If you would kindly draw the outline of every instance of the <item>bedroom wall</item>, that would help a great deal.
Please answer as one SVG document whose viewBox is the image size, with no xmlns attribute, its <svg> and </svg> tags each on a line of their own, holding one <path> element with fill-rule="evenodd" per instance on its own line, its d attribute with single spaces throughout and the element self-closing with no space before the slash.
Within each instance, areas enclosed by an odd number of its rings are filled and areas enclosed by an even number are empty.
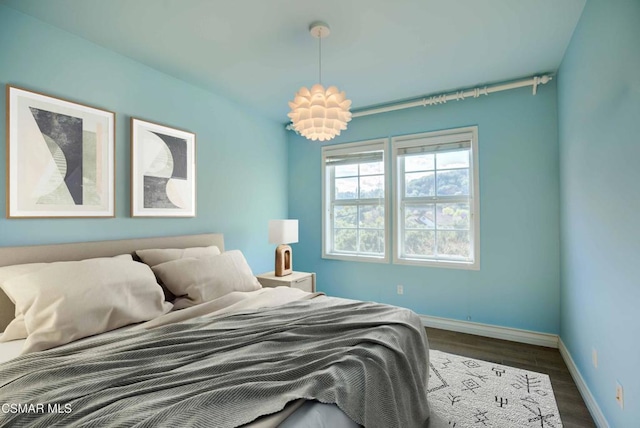
<svg viewBox="0 0 640 428">
<path fill-rule="evenodd" d="M 273 269 L 273 248 L 267 242 L 268 219 L 287 217 L 287 187 L 286 139 L 282 125 L 265 119 L 224 98 L 161 73 L 132 60 L 4 6 L 0 6 L 0 116 L 5 117 L 5 84 L 10 84 L 102 108 L 116 112 L 116 219 L 65 219 L 45 220 L 0 218 L 0 246 L 7 246 L 198 233 L 214 231 L 225 233 L 227 248 L 242 248 L 256 273 Z M 129 123 L 130 115 L 192 131 L 197 134 L 197 217 L 185 219 L 129 219 Z M 0 213 L 5 216 L 5 172 L 0 175 Z M 0 149 L 0 166 L 5 170 L 5 151 Z M 3 119 L 0 123 L 0 135 L 4 136 L 6 123 Z"/>
<path fill-rule="evenodd" d="M 558 334 L 559 326 L 559 225 L 557 115 L 556 87 L 553 81 L 532 97 L 530 87 L 428 108 L 417 108 L 354 119 L 347 129 L 333 144 L 474 125 L 479 126 L 479 141 L 481 270 L 475 271 L 321 259 L 321 143 L 309 141 L 289 132 L 289 217 L 300 220 L 300 242 L 293 245 L 294 269 L 317 272 L 318 289 L 331 295 L 383 302 L 408 307 L 421 314 Z M 404 285 L 404 295 L 396 295 L 397 284 Z"/>
<path fill-rule="evenodd" d="M 559 70 L 559 124 L 561 191 L 561 252 L 562 258 L 561 307 L 561 338 L 571 354 L 586 383 L 611 427 L 636 427 L 640 418 L 640 379 L 637 368 L 640 357 L 640 322 L 637 315 L 640 298 L 640 265 L 637 260 L 640 253 L 640 229 L 637 222 L 640 209 L 640 59 L 640 2 L 636 0 L 589 0 Z M 623 384 L 626 408 L 620 409 L 615 400 L 615 380 Z M 592 348 L 598 351 L 598 369 L 591 362 Z"/>
</svg>

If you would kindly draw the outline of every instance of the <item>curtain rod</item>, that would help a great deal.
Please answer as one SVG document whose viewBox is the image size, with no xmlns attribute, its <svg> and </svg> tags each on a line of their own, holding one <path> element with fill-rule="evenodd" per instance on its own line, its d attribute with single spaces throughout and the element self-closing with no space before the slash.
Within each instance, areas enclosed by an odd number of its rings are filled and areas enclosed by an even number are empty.
<svg viewBox="0 0 640 428">
<path fill-rule="evenodd" d="M 532 86 L 532 94 L 536 96 L 538 86 L 543 85 L 552 80 L 553 76 L 550 74 L 546 74 L 539 76 L 535 76 L 512 82 L 485 86 L 436 95 L 426 96 L 418 100 L 411 101 L 379 107 L 366 108 L 352 113 L 353 118 L 416 107 L 422 106 L 426 107 L 431 105 L 444 104 L 449 101 L 458 101 L 470 97 L 477 98 L 483 95 L 487 96 L 491 93 L 514 89 L 528 86 Z M 292 124 L 290 123 L 286 125 L 285 129 L 290 130 L 294 130 Z"/>
<path fill-rule="evenodd" d="M 458 101 L 470 97 L 477 98 L 483 95 L 488 95 L 492 93 L 529 86 L 533 86 L 532 93 L 536 95 L 538 86 L 547 83 L 552 80 L 552 75 L 546 74 L 547 75 L 537 76 L 513 82 L 473 88 L 454 92 L 435 95 L 430 96 L 426 96 L 418 100 L 384 106 L 380 107 L 368 108 L 356 111 L 352 114 L 352 118 L 382 113 L 421 106 L 427 106 L 441 104 L 454 100 Z"/>
</svg>

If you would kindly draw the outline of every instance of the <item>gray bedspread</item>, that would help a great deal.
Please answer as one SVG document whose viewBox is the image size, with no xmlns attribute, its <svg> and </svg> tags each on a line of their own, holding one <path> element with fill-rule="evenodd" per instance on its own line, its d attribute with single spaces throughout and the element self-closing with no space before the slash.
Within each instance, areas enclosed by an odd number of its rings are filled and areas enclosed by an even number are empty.
<svg viewBox="0 0 640 428">
<path fill-rule="evenodd" d="M 49 426 L 233 427 L 245 424 L 260 416 L 280 411 L 287 402 L 301 398 L 336 404 L 353 420 L 367 427 L 426 427 L 429 414 L 426 394 L 428 377 L 427 338 L 419 319 L 412 311 L 380 304 L 342 301 L 324 298 L 297 302 L 278 307 L 246 311 L 210 318 L 185 321 L 147 331 L 126 332 L 105 338 L 98 337 L 46 351 L 25 355 L 0 365 L 0 404 L 34 404 L 32 408 L 0 413 L 0 426 Z"/>
</svg>

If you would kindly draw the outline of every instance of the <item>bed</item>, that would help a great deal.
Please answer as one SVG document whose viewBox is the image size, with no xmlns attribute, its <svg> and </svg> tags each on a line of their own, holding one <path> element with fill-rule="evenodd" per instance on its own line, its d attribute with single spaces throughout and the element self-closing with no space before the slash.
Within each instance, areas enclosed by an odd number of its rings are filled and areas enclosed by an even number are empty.
<svg viewBox="0 0 640 428">
<path fill-rule="evenodd" d="M 111 426 L 322 427 L 413 427 L 428 426 L 429 409 L 426 396 L 428 377 L 428 348 L 426 335 L 418 317 L 412 311 L 387 305 L 335 298 L 284 287 L 261 289 L 239 251 L 225 251 L 222 234 L 197 235 L 7 248 L 0 249 L 0 329 L 9 332 L 24 329 L 22 337 L 0 343 L 0 426 Z M 75 289 L 67 301 L 45 288 L 57 281 Z M 27 264 L 37 270 L 3 277 L 3 272 Z M 148 260 L 181 249 L 178 259 Z M 142 260 L 129 260 L 132 255 L 144 255 Z M 143 292 L 136 281 L 146 281 Z M 70 268 L 75 269 L 72 279 L 67 278 Z M 156 280 L 166 288 L 163 293 Z"/>
</svg>

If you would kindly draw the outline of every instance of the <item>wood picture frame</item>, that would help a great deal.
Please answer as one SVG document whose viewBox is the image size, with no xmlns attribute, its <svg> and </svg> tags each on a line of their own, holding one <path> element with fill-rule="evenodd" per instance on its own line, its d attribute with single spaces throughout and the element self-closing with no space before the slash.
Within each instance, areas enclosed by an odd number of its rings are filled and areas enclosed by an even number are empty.
<svg viewBox="0 0 640 428">
<path fill-rule="evenodd" d="M 101 109 L 6 84 L 7 129 L 6 160 L 7 186 L 6 193 L 6 218 L 115 217 L 115 113 Z"/>
<path fill-rule="evenodd" d="M 131 217 L 196 217 L 196 135 L 191 132 L 131 117 Z"/>
</svg>

